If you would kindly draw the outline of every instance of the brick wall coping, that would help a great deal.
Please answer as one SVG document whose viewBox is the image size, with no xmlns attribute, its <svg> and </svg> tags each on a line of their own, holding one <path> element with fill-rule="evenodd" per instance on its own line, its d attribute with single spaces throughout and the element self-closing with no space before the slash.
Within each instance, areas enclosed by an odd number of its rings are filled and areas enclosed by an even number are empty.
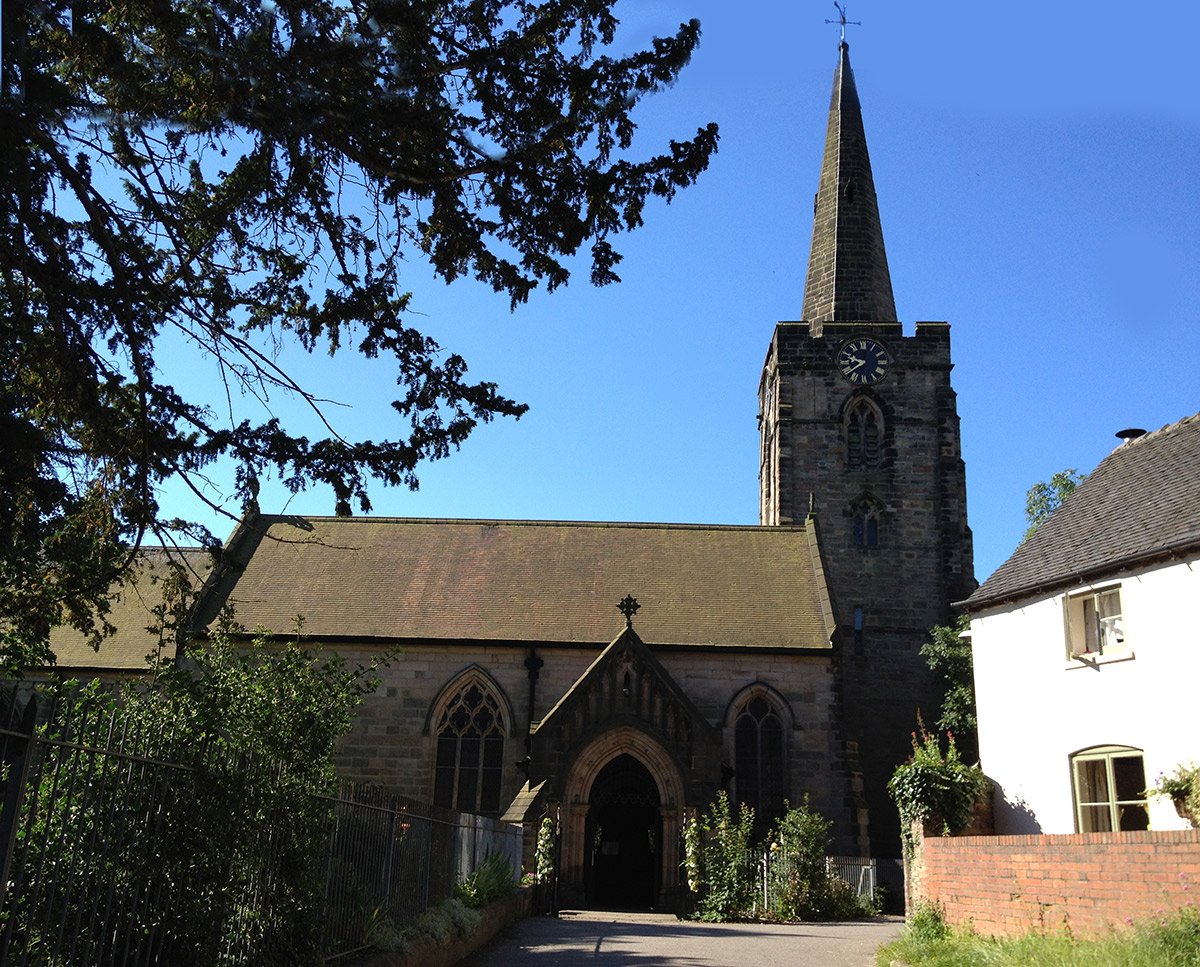
<svg viewBox="0 0 1200 967">
<path fill-rule="evenodd" d="M 1195 843 L 1200 846 L 1200 829 L 1183 830 L 1135 831 L 1077 834 L 1037 834 L 947 837 L 928 836 L 925 840 L 925 848 L 937 849 L 942 843 L 948 848 L 958 848 L 972 846 L 1002 847 L 1033 846 L 1042 847 L 1096 845 L 1177 844 Z"/>
</svg>

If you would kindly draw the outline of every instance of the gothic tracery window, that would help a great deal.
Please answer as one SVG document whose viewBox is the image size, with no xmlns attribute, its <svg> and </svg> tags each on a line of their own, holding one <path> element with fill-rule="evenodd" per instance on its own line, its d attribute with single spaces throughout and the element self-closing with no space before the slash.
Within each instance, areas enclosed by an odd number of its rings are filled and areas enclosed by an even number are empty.
<svg viewBox="0 0 1200 967">
<path fill-rule="evenodd" d="M 846 422 L 847 460 L 849 468 L 861 470 L 878 468 L 880 461 L 882 426 L 882 416 L 874 405 L 865 398 L 860 398 L 852 404 L 847 413 Z"/>
<path fill-rule="evenodd" d="M 756 824 L 761 825 L 782 814 L 785 791 L 784 729 L 782 719 L 774 707 L 762 693 L 756 693 L 747 700 L 739 711 L 734 724 L 735 777 L 737 800 L 755 809 Z"/>
<path fill-rule="evenodd" d="M 473 677 L 466 680 L 445 702 L 436 722 L 435 804 L 465 811 L 493 815 L 499 815 L 503 762 L 503 752 L 506 729 L 503 709 L 497 697 L 488 686 L 477 678 Z"/>
</svg>

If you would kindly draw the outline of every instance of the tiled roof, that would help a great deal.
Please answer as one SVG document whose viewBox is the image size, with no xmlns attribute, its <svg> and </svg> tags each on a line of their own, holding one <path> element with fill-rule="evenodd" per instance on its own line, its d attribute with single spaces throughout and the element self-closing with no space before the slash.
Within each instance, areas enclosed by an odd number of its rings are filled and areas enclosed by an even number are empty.
<svg viewBox="0 0 1200 967">
<path fill-rule="evenodd" d="M 163 578 L 168 574 L 167 555 L 181 561 L 192 573 L 197 586 L 207 573 L 211 560 L 210 554 L 199 548 L 173 548 L 168 551 L 158 548 L 143 548 L 139 561 L 115 588 L 110 598 L 112 608 L 107 619 L 116 629 L 115 633 L 102 641 L 99 651 L 93 649 L 82 634 L 68 626 L 57 627 L 51 631 L 50 646 L 57 659 L 57 667 L 82 668 L 101 671 L 142 671 L 147 669 L 147 657 L 161 646 L 159 636 L 147 630 L 156 620 L 151 611 L 162 603 Z M 167 647 L 173 655 L 174 641 Z"/>
<path fill-rule="evenodd" d="M 1055 588 L 1093 580 L 1115 571 L 1173 553 L 1184 553 L 1200 549 L 1200 413 L 1130 441 L 1116 448 L 979 589 L 965 602 L 969 609 L 1048 591 Z"/>
<path fill-rule="evenodd" d="M 230 541 L 228 556 L 245 565 L 220 581 L 212 609 L 228 598 L 241 625 L 288 634 L 301 614 L 306 636 L 345 638 L 608 643 L 624 624 L 616 604 L 628 593 L 641 603 L 633 624 L 646 643 L 805 648 L 829 648 L 832 620 L 812 531 L 802 526 L 778 527 L 264 516 L 243 525 Z"/>
</svg>

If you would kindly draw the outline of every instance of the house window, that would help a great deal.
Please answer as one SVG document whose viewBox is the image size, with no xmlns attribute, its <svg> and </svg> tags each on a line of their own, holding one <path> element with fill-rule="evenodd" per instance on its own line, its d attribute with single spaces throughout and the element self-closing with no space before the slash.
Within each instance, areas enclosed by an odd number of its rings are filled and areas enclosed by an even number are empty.
<svg viewBox="0 0 1200 967">
<path fill-rule="evenodd" d="M 784 778 L 784 734 L 783 721 L 773 706 L 762 693 L 751 695 L 735 719 L 735 774 L 737 800 L 755 810 L 756 826 L 764 826 L 782 813 L 785 793 Z"/>
<path fill-rule="evenodd" d="M 1065 611 L 1067 642 L 1069 657 L 1110 655 L 1127 651 L 1120 588 L 1116 586 L 1067 597 Z"/>
<path fill-rule="evenodd" d="M 882 417 L 877 408 L 865 398 L 860 398 L 850 405 L 846 417 L 847 463 L 850 469 L 858 470 L 873 469 L 879 467 Z"/>
<path fill-rule="evenodd" d="M 852 510 L 853 526 L 853 541 L 855 546 L 871 548 L 879 547 L 879 514 L 877 505 L 871 499 L 863 499 L 856 504 Z"/>
<path fill-rule="evenodd" d="M 1080 833 L 1147 830 L 1149 825 L 1146 800 L 1143 795 L 1146 786 L 1142 752 L 1134 748 L 1111 746 L 1091 749 L 1075 754 L 1071 759 L 1073 787 L 1076 806 L 1076 829 Z"/>
<path fill-rule="evenodd" d="M 437 805 L 488 815 L 499 815 L 505 731 L 503 709 L 494 693 L 477 679 L 469 679 L 448 698 L 437 721 L 434 801 Z"/>
</svg>

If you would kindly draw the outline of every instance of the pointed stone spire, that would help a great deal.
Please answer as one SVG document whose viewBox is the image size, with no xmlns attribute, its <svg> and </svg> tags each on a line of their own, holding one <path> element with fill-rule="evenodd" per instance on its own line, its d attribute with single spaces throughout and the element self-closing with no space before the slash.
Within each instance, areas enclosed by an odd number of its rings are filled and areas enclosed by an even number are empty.
<svg viewBox="0 0 1200 967">
<path fill-rule="evenodd" d="M 832 321 L 867 322 L 896 322 L 897 318 L 862 117 L 846 43 L 842 41 L 835 76 L 822 166 L 815 204 L 813 232 L 803 306 L 802 318 L 812 324 L 814 334 L 820 333 L 821 323 Z"/>
</svg>

